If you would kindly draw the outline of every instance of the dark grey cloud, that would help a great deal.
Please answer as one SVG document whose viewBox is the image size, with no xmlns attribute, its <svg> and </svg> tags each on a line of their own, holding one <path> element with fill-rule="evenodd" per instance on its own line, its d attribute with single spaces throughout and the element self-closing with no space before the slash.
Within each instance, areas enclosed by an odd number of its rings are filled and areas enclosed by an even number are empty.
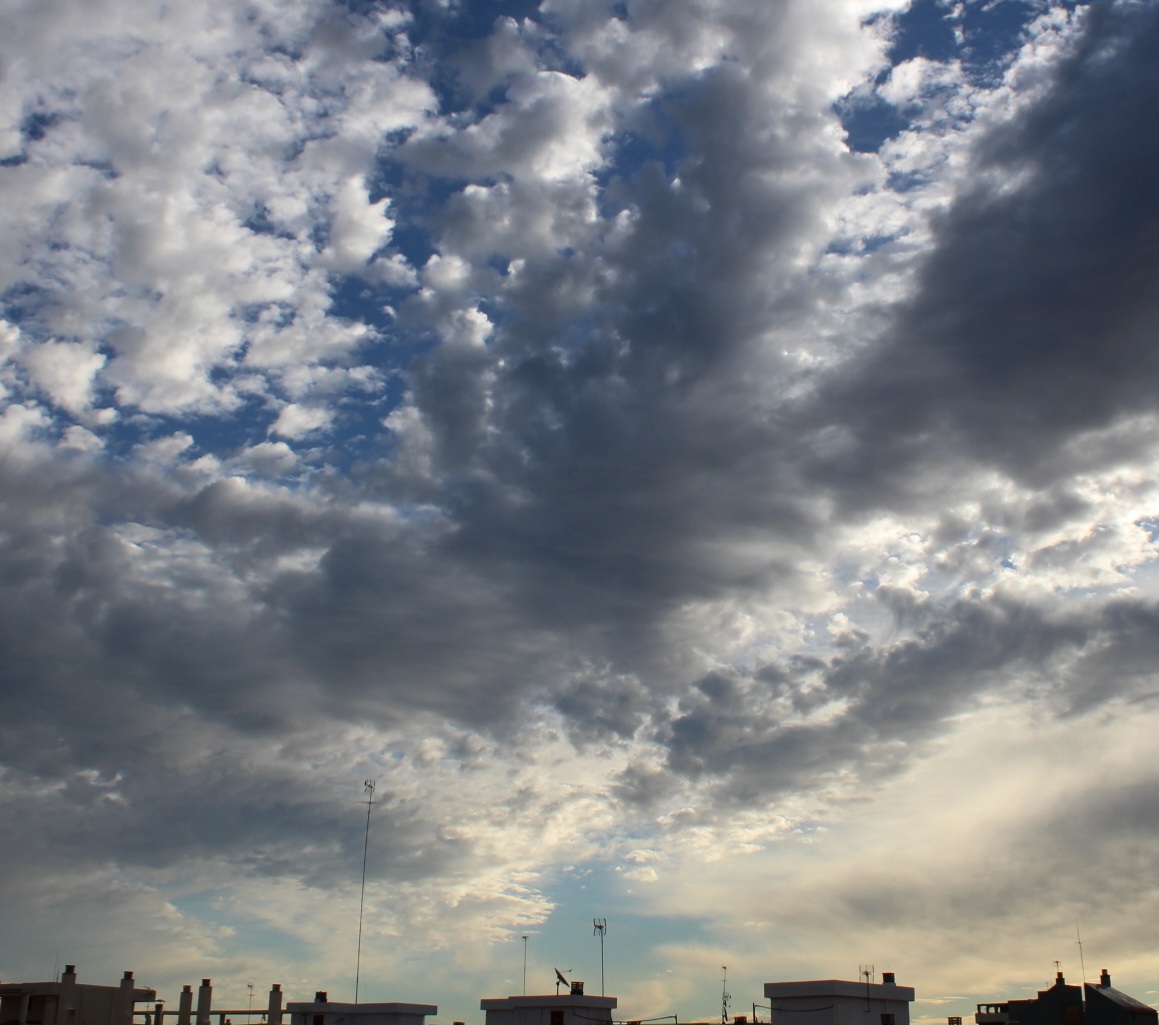
<svg viewBox="0 0 1159 1025">
<path fill-rule="evenodd" d="M 1081 718 L 1100 709 L 1155 701 L 1156 689 L 1145 668 L 1159 639 L 1159 611 L 1152 603 L 1123 599 L 1085 609 L 1062 610 L 996 598 L 983 602 L 969 601 L 941 610 L 926 609 L 912 639 L 890 645 L 875 645 L 867 638 L 825 661 L 801 660 L 764 666 L 758 673 L 715 673 L 691 686 L 670 716 L 655 720 L 670 772 L 711 783 L 720 803 L 742 806 L 823 786 L 854 767 L 863 781 L 882 782 L 908 765 L 924 746 L 943 735 L 947 721 L 976 707 L 980 698 L 996 695 L 1017 705 L 1028 699 L 1043 715 Z"/>
<path fill-rule="evenodd" d="M 1081 44 L 1054 72 L 1047 95 L 977 144 L 971 169 L 978 184 L 957 198 L 934 225 L 934 249 L 921 268 L 915 296 L 898 309 L 895 327 L 865 359 L 855 361 L 813 415 L 830 416 L 857 439 L 844 460 L 816 460 L 817 476 L 856 501 L 888 503 L 909 492 L 923 492 L 922 477 L 945 458 L 991 464 L 1041 488 L 1089 467 L 1080 454 L 1063 451 L 1068 440 L 1154 408 L 1159 267 L 1152 239 L 1159 212 L 1149 170 L 1159 157 L 1159 75 L 1151 58 L 1159 33 L 1159 13 L 1151 3 L 1092 6 Z M 1112 459 L 1147 439 L 1132 434 L 1083 453 L 1093 460 Z"/>
<path fill-rule="evenodd" d="M 676 167 L 677 186 L 655 160 L 610 182 L 601 203 L 632 218 L 622 238 L 605 229 L 583 252 L 550 254 L 528 267 L 501 292 L 500 326 L 488 351 L 437 350 L 418 360 L 410 375 L 416 409 L 434 434 L 436 471 L 445 487 L 436 500 L 456 528 L 449 539 L 459 559 L 481 565 L 489 579 L 511 579 L 526 615 L 569 631 L 609 633 L 614 657 L 631 661 L 656 644 L 655 625 L 679 602 L 792 577 L 789 560 L 774 556 L 761 565 L 728 565 L 712 547 L 716 539 L 783 538 L 807 547 L 814 532 L 805 494 L 779 457 L 785 441 L 767 413 L 776 393 L 777 357 L 763 347 L 759 332 L 771 322 L 784 327 L 804 322 L 810 302 L 783 254 L 819 230 L 820 209 L 855 173 L 824 121 L 751 133 L 745 127 L 762 118 L 760 86 L 738 65 L 727 64 L 681 82 L 660 113 L 674 144 L 688 152 Z M 579 305 L 572 296 L 578 281 L 587 297 Z"/>
<path fill-rule="evenodd" d="M 1159 20 L 1153 5 L 1125 6 L 1094 13 L 1077 52 L 1057 70 L 1044 98 L 979 143 L 972 158 L 980 184 L 959 197 L 935 225 L 935 246 L 886 337 L 791 409 L 775 400 L 777 363 L 755 359 L 761 328 L 803 326 L 810 299 L 783 256 L 808 231 L 829 188 L 853 174 L 837 153 L 822 154 L 810 134 L 751 133 L 759 95 L 742 67 L 728 64 L 685 82 L 663 116 L 683 148 L 674 189 L 657 162 L 609 185 L 605 201 L 634 211 L 633 228 L 624 239 L 545 261 L 504 296 L 520 316 L 501 328 L 491 352 L 433 353 L 414 369 L 415 405 L 437 434 L 454 558 L 478 565 L 489 580 L 508 580 L 519 613 L 584 639 L 629 668 L 646 666 L 653 629 L 677 603 L 792 581 L 791 561 L 735 567 L 716 559 L 707 541 L 751 537 L 794 544 L 799 554 L 822 542 L 827 525 L 811 518 L 808 500 L 826 492 L 847 507 L 933 505 L 975 469 L 994 464 L 1036 483 L 1054 485 L 1024 518 L 1039 528 L 1082 507 L 1064 483 L 1079 464 L 1061 448 L 1070 438 L 1151 406 L 1154 253 L 1148 241 L 1156 206 L 1145 169 L 1154 163 L 1159 86 L 1151 58 Z M 1029 655 L 1018 621 L 1038 611 L 1006 608 L 1017 653 L 971 633 L 948 612 L 936 650 L 948 656 L 903 667 L 908 652 L 870 653 L 897 674 L 881 686 L 881 703 L 932 725 L 982 685 L 962 683 L 972 659 L 949 659 L 950 638 L 985 649 L 992 670 Z M 588 310 L 553 322 L 560 284 L 572 272 L 597 282 Z M 811 449 L 817 422 L 854 440 L 847 449 Z M 674 764 L 692 768 L 681 754 L 697 719 L 690 713 L 673 735 Z M 849 717 L 872 735 L 875 707 L 861 704 Z"/>
</svg>

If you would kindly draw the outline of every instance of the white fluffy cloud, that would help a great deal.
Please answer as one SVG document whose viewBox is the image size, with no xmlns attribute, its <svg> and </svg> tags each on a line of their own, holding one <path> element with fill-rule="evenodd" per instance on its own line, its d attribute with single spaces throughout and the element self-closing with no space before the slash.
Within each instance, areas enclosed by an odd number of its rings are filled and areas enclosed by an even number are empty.
<svg viewBox="0 0 1159 1025">
<path fill-rule="evenodd" d="M 369 202 L 365 183 L 385 134 L 420 124 L 435 102 L 429 87 L 407 75 L 400 16 L 362 18 L 304 5 L 207 5 L 181 12 L 143 1 L 81 18 L 75 4 L 25 5 L 11 12 L 5 103 L 14 120 L 7 137 L 23 131 L 18 164 L 5 168 L 8 286 L 23 289 L 29 345 L 73 344 L 99 350 L 105 365 L 93 368 L 99 383 L 113 389 L 119 407 L 157 413 L 236 408 L 254 388 L 275 388 L 281 367 L 343 358 L 365 333 L 327 320 L 333 284 L 328 274 L 353 274 L 406 287 L 413 274 L 399 254 L 387 251 L 391 230 L 386 197 Z M 55 350 L 27 357 L 43 376 Z M 266 384 L 243 377 L 250 354 Z M 314 233 L 318 223 L 329 226 L 326 245 Z M 76 383 L 66 400 L 76 409 Z"/>
</svg>

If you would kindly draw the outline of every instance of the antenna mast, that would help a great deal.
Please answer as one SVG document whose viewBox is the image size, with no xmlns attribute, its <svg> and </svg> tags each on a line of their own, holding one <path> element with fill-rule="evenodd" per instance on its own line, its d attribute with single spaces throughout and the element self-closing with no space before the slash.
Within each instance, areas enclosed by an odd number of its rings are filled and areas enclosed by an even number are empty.
<svg viewBox="0 0 1159 1025">
<path fill-rule="evenodd" d="M 871 993 L 870 986 L 873 981 L 875 972 L 874 964 L 861 964 L 859 970 L 860 977 L 865 980 L 866 988 L 866 1010 L 869 1011 L 871 1007 Z"/>
<path fill-rule="evenodd" d="M 731 995 L 727 990 L 727 966 L 722 966 L 722 992 L 721 1019 L 722 1025 L 728 1025 L 728 1014 Z"/>
<path fill-rule="evenodd" d="M 364 842 L 364 854 L 362 866 L 362 874 L 356 962 L 356 970 L 354 1003 L 357 1004 L 359 1000 L 360 964 L 363 919 L 367 865 L 369 829 L 375 786 L 375 779 L 365 779 L 364 784 L 364 791 L 366 795 L 367 813 Z"/>
<path fill-rule="evenodd" d="M 1080 965 L 1082 973 L 1084 985 L 1086 981 L 1085 962 L 1083 954 L 1083 947 L 1078 919 L 1076 917 L 1076 930 L 1077 944 L 1080 955 Z"/>
<path fill-rule="evenodd" d="M 600 942 L 601 985 L 601 996 L 605 996 L 604 963 L 604 937 L 606 932 L 607 926 L 606 918 L 593 919 L 594 930 L 593 934 L 599 936 Z"/>
</svg>

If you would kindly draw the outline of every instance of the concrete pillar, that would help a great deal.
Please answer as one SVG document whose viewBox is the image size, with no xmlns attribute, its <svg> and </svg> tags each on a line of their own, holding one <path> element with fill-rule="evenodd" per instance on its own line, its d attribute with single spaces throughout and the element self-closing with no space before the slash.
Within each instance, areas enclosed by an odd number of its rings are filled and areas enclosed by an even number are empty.
<svg viewBox="0 0 1159 1025">
<path fill-rule="evenodd" d="M 180 995 L 178 1017 L 178 1025 L 191 1025 L 193 996 L 191 985 L 185 984 Z"/>
<path fill-rule="evenodd" d="M 196 1024 L 201 1025 L 210 1025 L 210 1019 L 212 996 L 211 979 L 203 979 L 198 991 Z"/>
<path fill-rule="evenodd" d="M 267 1015 L 267 1025 L 282 1025 L 283 1011 L 283 996 L 280 984 L 273 984 L 270 990 Z"/>
<path fill-rule="evenodd" d="M 21 997 L 18 1014 L 18 1025 L 26 1025 L 29 1007 L 29 994 L 23 993 Z"/>
<path fill-rule="evenodd" d="M 154 1008 L 153 1021 L 153 1025 L 163 1025 L 164 1008 L 162 1002 L 157 1002 Z"/>
</svg>

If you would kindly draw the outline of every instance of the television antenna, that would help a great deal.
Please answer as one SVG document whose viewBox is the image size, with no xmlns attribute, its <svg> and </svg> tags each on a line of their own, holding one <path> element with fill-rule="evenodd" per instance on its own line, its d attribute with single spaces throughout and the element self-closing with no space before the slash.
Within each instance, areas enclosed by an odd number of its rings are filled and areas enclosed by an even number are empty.
<svg viewBox="0 0 1159 1025">
<path fill-rule="evenodd" d="M 600 940 L 601 991 L 601 996 L 605 996 L 604 963 L 604 938 L 607 928 L 606 918 L 593 919 L 593 924 L 594 928 L 593 935 L 598 935 Z"/>
<path fill-rule="evenodd" d="M 356 969 L 354 1003 L 357 1004 L 359 1000 L 360 964 L 364 906 L 370 820 L 373 803 L 375 784 L 375 779 L 366 779 L 363 785 L 366 796 L 367 814 L 364 841 L 364 854 L 362 866 L 362 874 L 356 962 Z"/>
<path fill-rule="evenodd" d="M 554 969 L 556 980 L 556 995 L 559 995 L 559 986 L 564 985 L 570 989 L 570 984 L 563 972 L 557 968 Z M 574 969 L 568 968 L 568 973 Z"/>
<path fill-rule="evenodd" d="M 875 969 L 873 964 L 863 964 L 859 966 L 859 976 L 865 980 L 866 988 L 866 1010 L 869 1011 L 871 1007 L 871 995 L 870 986 L 874 979 Z"/>
<path fill-rule="evenodd" d="M 722 1025 L 727 1025 L 728 1021 L 729 1003 L 730 1005 L 731 995 L 727 990 L 727 966 L 722 966 L 722 972 L 721 1019 Z"/>
<path fill-rule="evenodd" d="M 526 995 L 527 991 L 527 953 L 528 935 L 522 935 L 523 947 L 523 995 Z"/>
</svg>

